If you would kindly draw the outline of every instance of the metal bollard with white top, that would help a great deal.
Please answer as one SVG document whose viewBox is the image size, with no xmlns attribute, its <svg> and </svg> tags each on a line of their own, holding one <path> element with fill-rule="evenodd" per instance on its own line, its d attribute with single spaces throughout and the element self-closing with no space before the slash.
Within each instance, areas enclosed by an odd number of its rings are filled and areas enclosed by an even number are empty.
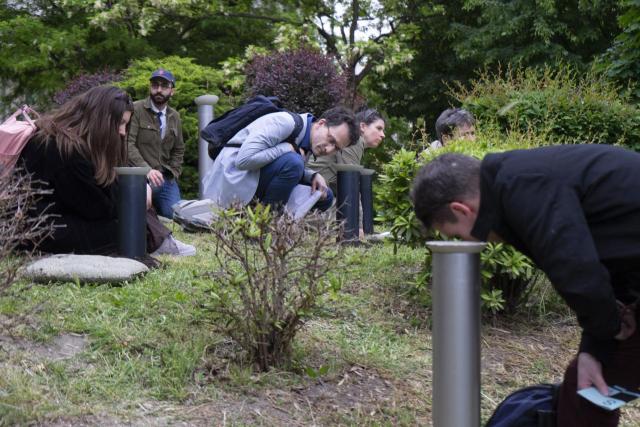
<svg viewBox="0 0 640 427">
<path fill-rule="evenodd" d="M 433 321 L 432 328 L 433 368 L 432 416 L 433 427 L 480 427 L 480 254 L 486 243 L 474 242 L 430 241 L 426 244 L 432 253 L 432 275 L 433 279 L 432 296 Z"/>
<path fill-rule="evenodd" d="M 203 95 L 196 98 L 194 101 L 198 107 L 198 116 L 199 132 L 214 118 L 214 107 L 217 103 L 219 98 L 215 95 Z M 213 161 L 208 154 L 208 143 L 203 138 L 199 137 L 198 150 L 199 191 L 199 198 L 202 199 L 203 195 L 203 180 L 207 172 L 213 165 Z"/>
</svg>

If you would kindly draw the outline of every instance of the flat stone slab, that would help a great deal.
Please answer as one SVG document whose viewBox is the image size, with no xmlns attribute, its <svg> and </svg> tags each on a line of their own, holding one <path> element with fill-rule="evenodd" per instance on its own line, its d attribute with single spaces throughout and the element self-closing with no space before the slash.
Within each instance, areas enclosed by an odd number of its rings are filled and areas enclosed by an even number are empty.
<svg viewBox="0 0 640 427">
<path fill-rule="evenodd" d="M 8 350 L 17 349 L 28 353 L 38 359 L 42 359 L 56 361 L 70 359 L 83 351 L 89 343 L 89 339 L 86 335 L 71 333 L 56 336 L 52 341 L 45 343 L 40 343 L 20 338 L 16 338 L 0 335 L 0 349 Z"/>
<path fill-rule="evenodd" d="M 56 281 L 63 282 L 74 281 L 98 283 L 117 283 L 132 279 L 149 271 L 147 266 L 142 263 L 132 259 L 93 255 L 57 254 L 40 259 L 30 264 L 23 269 L 22 276 L 35 282 L 49 282 Z"/>
</svg>

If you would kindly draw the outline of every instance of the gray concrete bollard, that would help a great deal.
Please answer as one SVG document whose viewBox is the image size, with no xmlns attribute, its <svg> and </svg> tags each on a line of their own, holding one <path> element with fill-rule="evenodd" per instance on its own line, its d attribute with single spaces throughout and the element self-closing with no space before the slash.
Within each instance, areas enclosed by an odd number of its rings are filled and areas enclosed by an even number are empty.
<svg viewBox="0 0 640 427">
<path fill-rule="evenodd" d="M 129 258 L 140 258 L 146 254 L 146 205 L 147 185 L 146 176 L 151 169 L 147 167 L 116 167 L 115 169 L 118 176 L 119 196 L 118 205 L 118 251 L 121 256 Z"/>
<path fill-rule="evenodd" d="M 433 276 L 432 297 L 433 323 L 432 327 L 433 369 L 432 418 L 434 427 L 480 427 L 480 387 L 481 383 L 480 362 L 480 254 L 486 243 L 475 242 L 432 241 L 426 243 L 432 254 Z"/>
<path fill-rule="evenodd" d="M 215 95 L 203 95 L 196 98 L 194 101 L 198 107 L 198 116 L 199 132 L 214 118 L 214 107 L 217 103 L 219 98 Z M 199 137 L 198 148 L 198 161 L 199 183 L 199 198 L 202 199 L 203 195 L 203 180 L 208 170 L 212 167 L 213 163 L 208 154 L 208 143 L 203 138 Z"/>
</svg>

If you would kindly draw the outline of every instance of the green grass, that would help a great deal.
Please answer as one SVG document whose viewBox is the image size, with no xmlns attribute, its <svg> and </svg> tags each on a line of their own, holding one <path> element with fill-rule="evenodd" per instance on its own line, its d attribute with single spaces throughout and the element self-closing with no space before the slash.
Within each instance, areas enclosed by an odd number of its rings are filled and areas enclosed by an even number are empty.
<svg viewBox="0 0 640 427">
<path fill-rule="evenodd" d="M 346 267 L 340 274 L 342 290 L 324 296 L 295 339 L 291 363 L 280 369 L 257 374 L 251 364 L 239 357 L 239 349 L 221 331 L 221 319 L 216 310 L 214 271 L 219 267 L 213 264 L 211 235 L 185 235 L 178 232 L 178 237 L 198 246 L 198 256 L 184 259 L 163 258 L 164 266 L 140 279 L 117 286 L 64 283 L 42 285 L 18 284 L 0 302 L 0 314 L 10 318 L 25 313 L 27 320 L 10 331 L 23 346 L 0 343 L 0 425 L 62 423 L 113 424 L 131 422 L 141 425 L 163 423 L 254 425 L 315 424 L 368 425 L 410 425 L 430 423 L 431 368 L 430 309 L 411 284 L 424 262 L 424 252 L 401 247 L 395 256 L 391 244 L 349 248 L 345 251 Z M 486 419 L 496 403 L 514 388 L 540 381 L 559 381 L 565 360 L 571 357 L 577 341 L 577 328 L 566 325 L 566 312 L 545 286 L 535 292 L 536 303 L 522 316 L 483 328 L 483 415 Z M 55 336 L 72 333 L 86 335 L 90 342 L 83 352 L 71 359 L 51 361 L 35 350 L 49 346 Z M 540 345 L 549 347 L 543 358 Z"/>
</svg>

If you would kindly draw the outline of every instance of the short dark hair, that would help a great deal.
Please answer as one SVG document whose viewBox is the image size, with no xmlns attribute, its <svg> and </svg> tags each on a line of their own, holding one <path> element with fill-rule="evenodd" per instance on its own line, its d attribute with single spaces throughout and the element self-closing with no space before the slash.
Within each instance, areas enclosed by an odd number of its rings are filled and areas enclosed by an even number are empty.
<svg viewBox="0 0 640 427">
<path fill-rule="evenodd" d="M 455 129 L 461 126 L 471 126 L 475 125 L 475 118 L 469 111 L 459 108 L 449 108 L 441 113 L 436 122 L 436 133 L 438 140 L 442 141 L 442 135 L 452 136 Z"/>
<path fill-rule="evenodd" d="M 420 169 L 412 184 L 411 197 L 416 215 L 426 228 L 431 228 L 433 223 L 456 222 L 456 218 L 448 207 L 450 202 L 476 195 L 479 191 L 480 161 L 476 158 L 456 153 L 447 153 L 437 157 Z"/>
<path fill-rule="evenodd" d="M 360 123 L 365 123 L 366 125 L 370 125 L 378 120 L 382 120 L 386 125 L 386 121 L 382 115 L 376 109 L 372 108 L 367 108 L 357 112 L 355 116 L 356 120 L 356 123 L 359 129 Z"/>
<path fill-rule="evenodd" d="M 356 120 L 353 111 L 345 107 L 339 106 L 327 110 L 321 115 L 320 119 L 325 119 L 327 126 L 332 127 L 339 126 L 346 122 L 349 132 L 350 145 L 355 144 L 360 136 L 358 128 L 356 125 Z"/>
</svg>

